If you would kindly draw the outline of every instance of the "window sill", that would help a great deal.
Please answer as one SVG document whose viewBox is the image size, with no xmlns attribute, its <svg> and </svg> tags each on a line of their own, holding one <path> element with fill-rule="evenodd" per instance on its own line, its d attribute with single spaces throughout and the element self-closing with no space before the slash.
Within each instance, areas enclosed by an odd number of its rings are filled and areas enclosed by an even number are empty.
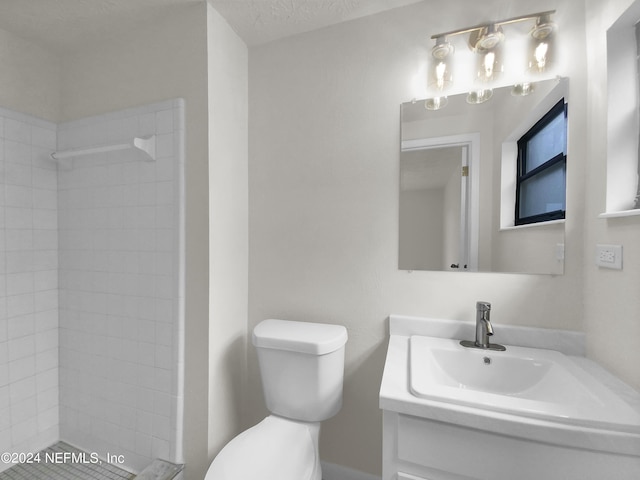
<svg viewBox="0 0 640 480">
<path fill-rule="evenodd" d="M 602 218 L 604 219 L 611 218 L 615 218 L 635 216 L 640 216 L 640 209 L 634 209 L 630 210 L 626 210 L 602 213 L 598 215 L 598 218 Z"/>
<path fill-rule="evenodd" d="M 506 231 L 523 229 L 539 227 L 544 227 L 552 225 L 563 224 L 565 223 L 565 219 L 560 219 L 556 220 L 552 220 L 544 222 L 540 222 L 514 226 L 502 226 L 499 231 Z"/>
</svg>

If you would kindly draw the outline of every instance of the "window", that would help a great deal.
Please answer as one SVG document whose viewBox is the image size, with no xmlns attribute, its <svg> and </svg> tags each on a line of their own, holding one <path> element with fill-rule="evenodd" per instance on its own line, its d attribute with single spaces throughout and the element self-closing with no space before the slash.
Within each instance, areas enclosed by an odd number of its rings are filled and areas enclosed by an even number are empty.
<svg viewBox="0 0 640 480">
<path fill-rule="evenodd" d="M 567 112 L 565 101 L 562 99 L 527 132 L 518 141 L 517 178 L 516 187 L 515 225 L 521 225 L 548 221 L 565 218 L 566 202 L 566 134 Z"/>
<path fill-rule="evenodd" d="M 606 111 L 607 115 L 606 198 L 606 211 L 601 214 L 601 218 L 640 214 L 640 202 L 635 199 L 640 196 L 640 187 L 638 183 L 638 174 L 640 167 L 638 144 L 639 136 L 638 109 L 640 102 L 637 77 L 638 71 L 637 30 L 637 25 L 640 18 L 640 0 L 635 0 L 630 6 L 606 31 L 607 51 L 605 56 L 607 72 L 606 88 L 607 92 Z"/>
</svg>

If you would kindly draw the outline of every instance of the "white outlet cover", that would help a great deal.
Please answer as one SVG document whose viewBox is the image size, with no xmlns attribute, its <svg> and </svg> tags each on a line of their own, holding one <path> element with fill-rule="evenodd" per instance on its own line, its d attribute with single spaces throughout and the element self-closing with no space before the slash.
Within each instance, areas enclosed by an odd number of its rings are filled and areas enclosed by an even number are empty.
<svg viewBox="0 0 640 480">
<path fill-rule="evenodd" d="M 604 268 L 616 269 L 621 270 L 622 268 L 622 245 L 597 244 L 596 249 L 595 262 L 597 266 Z"/>
</svg>

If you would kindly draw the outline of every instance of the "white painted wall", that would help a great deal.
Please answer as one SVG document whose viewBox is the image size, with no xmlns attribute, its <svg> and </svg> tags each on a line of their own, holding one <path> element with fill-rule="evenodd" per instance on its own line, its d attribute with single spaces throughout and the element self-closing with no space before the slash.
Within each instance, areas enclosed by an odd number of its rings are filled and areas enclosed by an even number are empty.
<svg viewBox="0 0 640 480">
<path fill-rule="evenodd" d="M 249 328 L 268 317 L 345 324 L 348 329 L 344 407 L 338 415 L 324 424 L 320 447 L 323 460 L 369 473 L 380 473 L 381 427 L 378 394 L 386 347 L 388 314 L 397 313 L 472 320 L 477 299 L 491 301 L 498 339 L 500 323 L 583 330 L 582 255 L 584 147 L 586 89 L 584 50 L 584 8 L 581 0 L 538 2 L 535 10 L 558 9 L 556 20 L 561 26 L 564 55 L 572 54 L 562 74 L 572 77 L 573 117 L 569 147 L 577 159 L 569 174 L 569 218 L 567 222 L 567 258 L 564 276 L 549 276 L 431 272 L 402 272 L 397 269 L 399 104 L 412 99 L 411 81 L 431 49 L 430 34 L 477 23 L 480 18 L 504 18 L 532 12 L 530 1 L 515 2 L 462 0 L 440 5 L 436 16 L 429 1 L 250 49 L 250 205 Z M 250 348 L 249 379 L 252 410 L 248 423 L 255 423 L 266 413 L 262 404 L 255 355 Z"/>
<path fill-rule="evenodd" d="M 209 95 L 209 236 L 210 240 L 209 329 L 209 420 L 208 455 L 211 460 L 239 430 L 246 375 L 247 310 L 248 282 L 248 51 L 246 46 L 214 8 L 208 5 L 207 12 L 208 81 Z"/>
<path fill-rule="evenodd" d="M 606 30 L 633 1 L 627 0 L 603 2 L 587 0 L 587 50 L 589 82 L 588 91 L 588 121 L 586 139 L 588 154 L 586 158 L 588 165 L 586 181 L 587 194 L 585 205 L 585 279 L 584 310 L 588 355 L 596 360 L 636 388 L 640 390 L 640 351 L 636 342 L 640 336 L 640 297 L 637 292 L 640 281 L 640 217 L 601 219 L 596 218 L 598 214 L 606 211 L 607 140 L 606 136 L 607 94 L 607 77 L 603 62 L 606 57 Z M 599 243 L 623 244 L 623 271 L 601 269 L 595 265 L 595 246 Z"/>
<path fill-rule="evenodd" d="M 0 106 L 54 122 L 58 120 L 60 112 L 60 94 L 62 75 L 60 61 L 58 57 L 40 46 L 16 36 L 0 28 L 0 57 L 2 64 L 0 71 Z"/>
</svg>

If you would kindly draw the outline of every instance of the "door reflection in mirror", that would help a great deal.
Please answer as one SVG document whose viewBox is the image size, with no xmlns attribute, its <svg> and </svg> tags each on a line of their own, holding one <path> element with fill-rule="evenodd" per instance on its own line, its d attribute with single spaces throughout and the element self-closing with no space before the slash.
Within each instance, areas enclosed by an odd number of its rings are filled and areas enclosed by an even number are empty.
<svg viewBox="0 0 640 480">
<path fill-rule="evenodd" d="M 467 135 L 403 142 L 401 160 L 399 234 L 399 268 L 409 270 L 477 270 L 477 238 L 471 238 L 471 186 L 469 172 L 473 170 L 471 156 L 474 141 L 479 142 L 477 135 Z"/>
</svg>

